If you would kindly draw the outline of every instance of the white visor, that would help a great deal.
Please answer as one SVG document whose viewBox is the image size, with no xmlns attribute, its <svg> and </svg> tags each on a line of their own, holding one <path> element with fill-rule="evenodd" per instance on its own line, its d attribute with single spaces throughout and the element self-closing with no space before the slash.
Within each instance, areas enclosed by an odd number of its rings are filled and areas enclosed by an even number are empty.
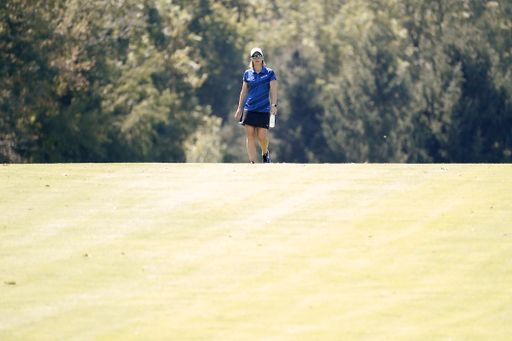
<svg viewBox="0 0 512 341">
<path fill-rule="evenodd" d="M 261 49 L 259 48 L 253 48 L 251 51 L 250 57 L 251 55 L 251 57 L 257 52 L 259 52 L 263 57 L 263 53 Z"/>
</svg>

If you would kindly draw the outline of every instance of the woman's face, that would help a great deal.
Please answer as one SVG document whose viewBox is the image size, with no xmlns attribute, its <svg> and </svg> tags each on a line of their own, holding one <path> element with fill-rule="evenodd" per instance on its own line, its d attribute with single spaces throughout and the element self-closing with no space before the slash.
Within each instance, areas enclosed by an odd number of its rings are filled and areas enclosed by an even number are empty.
<svg viewBox="0 0 512 341">
<path fill-rule="evenodd" d="M 259 52 L 255 52 L 257 53 L 254 53 L 251 59 L 252 61 L 254 66 L 259 65 L 261 65 L 264 59 L 264 58 Z"/>
</svg>

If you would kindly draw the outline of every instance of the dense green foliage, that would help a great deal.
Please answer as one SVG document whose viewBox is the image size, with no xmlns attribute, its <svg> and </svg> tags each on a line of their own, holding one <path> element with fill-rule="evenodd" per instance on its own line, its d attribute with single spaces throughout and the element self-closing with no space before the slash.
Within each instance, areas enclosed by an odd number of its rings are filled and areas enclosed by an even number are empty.
<svg viewBox="0 0 512 341">
<path fill-rule="evenodd" d="M 475 0 L 146 0 L 90 0 L 4 0 L 0 7 L 0 162 L 79 162 L 142 161 L 180 162 L 244 162 L 244 131 L 233 119 L 250 48 L 256 46 L 263 48 L 268 66 L 275 70 L 278 78 L 279 117 L 276 129 L 271 130 L 271 147 L 277 162 L 512 162 L 512 2 Z"/>
</svg>

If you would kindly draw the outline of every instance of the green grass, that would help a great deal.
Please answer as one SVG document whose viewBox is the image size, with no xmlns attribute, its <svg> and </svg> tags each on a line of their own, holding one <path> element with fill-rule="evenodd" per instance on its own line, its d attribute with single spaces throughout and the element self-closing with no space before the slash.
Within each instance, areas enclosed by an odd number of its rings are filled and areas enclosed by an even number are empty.
<svg viewBox="0 0 512 341">
<path fill-rule="evenodd" d="M 68 164 L 64 165 L 0 165 L 0 340 L 330 340 L 510 340 L 512 329 L 512 165 L 392 165 L 350 164 L 335 165 L 155 164 Z"/>
</svg>

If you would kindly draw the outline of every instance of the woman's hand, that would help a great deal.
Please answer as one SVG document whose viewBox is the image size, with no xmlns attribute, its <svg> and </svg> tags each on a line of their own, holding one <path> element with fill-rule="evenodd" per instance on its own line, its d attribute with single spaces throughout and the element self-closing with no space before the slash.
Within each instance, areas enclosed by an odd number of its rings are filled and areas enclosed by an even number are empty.
<svg viewBox="0 0 512 341">
<path fill-rule="evenodd" d="M 239 120 L 241 115 L 241 113 L 240 109 L 237 109 L 236 114 L 235 112 L 235 117 L 233 117 L 237 120 Z"/>
<path fill-rule="evenodd" d="M 277 108 L 275 107 L 271 107 L 270 114 L 272 115 L 276 115 L 277 113 Z"/>
</svg>

